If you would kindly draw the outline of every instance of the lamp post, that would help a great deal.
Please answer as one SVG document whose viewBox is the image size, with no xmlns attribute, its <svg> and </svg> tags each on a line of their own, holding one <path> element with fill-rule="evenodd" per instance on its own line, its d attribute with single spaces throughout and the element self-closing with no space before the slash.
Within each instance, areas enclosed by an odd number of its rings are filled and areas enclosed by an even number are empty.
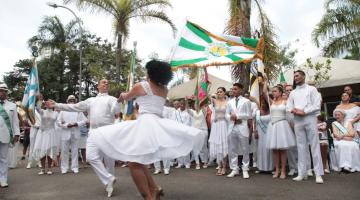
<svg viewBox="0 0 360 200">
<path fill-rule="evenodd" d="M 67 7 L 62 5 L 58 5 L 54 3 L 50 3 L 50 1 L 47 5 L 54 8 L 63 8 L 69 11 L 73 14 L 76 19 L 77 23 L 79 24 L 80 32 L 80 37 L 79 54 L 79 93 L 78 97 L 79 101 L 81 101 L 82 87 L 82 52 L 82 41 L 83 33 L 82 22 L 80 18 L 76 15 L 74 11 Z"/>
</svg>

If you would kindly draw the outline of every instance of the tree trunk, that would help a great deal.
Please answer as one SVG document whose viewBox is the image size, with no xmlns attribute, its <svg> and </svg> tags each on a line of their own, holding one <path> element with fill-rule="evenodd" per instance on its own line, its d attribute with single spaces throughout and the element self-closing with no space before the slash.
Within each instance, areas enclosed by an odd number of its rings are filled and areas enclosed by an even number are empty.
<svg viewBox="0 0 360 200">
<path fill-rule="evenodd" d="M 122 41 L 122 35 L 123 34 L 119 33 L 117 35 L 117 40 L 116 57 L 116 66 L 118 77 L 118 78 L 117 82 L 120 83 L 121 79 L 121 57 Z"/>
</svg>

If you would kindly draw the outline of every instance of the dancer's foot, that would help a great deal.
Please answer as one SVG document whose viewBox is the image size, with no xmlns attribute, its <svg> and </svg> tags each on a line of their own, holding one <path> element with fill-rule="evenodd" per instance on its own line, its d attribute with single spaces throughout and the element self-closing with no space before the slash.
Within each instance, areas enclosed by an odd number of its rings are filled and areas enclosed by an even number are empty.
<svg viewBox="0 0 360 200">
<path fill-rule="evenodd" d="M 112 177 L 110 181 L 106 186 L 107 197 L 111 197 L 113 192 L 113 187 L 116 181 L 116 178 L 114 177 Z"/>
<path fill-rule="evenodd" d="M 160 197 L 163 196 L 164 196 L 164 192 L 162 188 L 158 186 L 156 189 L 155 188 L 152 196 L 154 200 L 160 200 Z"/>
<path fill-rule="evenodd" d="M 281 179 L 286 179 L 286 173 L 284 172 L 285 173 L 281 173 L 280 178 Z"/>
<path fill-rule="evenodd" d="M 222 168 L 218 168 L 216 175 L 218 176 L 222 176 Z"/>
<path fill-rule="evenodd" d="M 277 171 L 276 170 L 272 177 L 273 179 L 274 177 L 274 179 L 279 177 L 279 172 Z"/>
</svg>

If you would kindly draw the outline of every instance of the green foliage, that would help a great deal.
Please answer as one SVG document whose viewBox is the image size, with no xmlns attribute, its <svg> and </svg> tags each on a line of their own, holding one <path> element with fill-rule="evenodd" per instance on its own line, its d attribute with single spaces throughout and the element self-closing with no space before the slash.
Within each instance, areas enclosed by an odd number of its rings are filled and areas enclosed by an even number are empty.
<svg viewBox="0 0 360 200">
<path fill-rule="evenodd" d="M 325 0 L 325 7 L 326 11 L 319 23 L 316 26 L 313 31 L 312 36 L 313 40 L 318 47 L 322 47 L 322 51 L 324 56 L 331 57 L 339 56 L 346 52 L 352 51 L 353 58 L 360 59 L 360 50 L 359 52 L 360 44 L 360 0 Z"/>
<path fill-rule="evenodd" d="M 279 62 L 278 64 L 282 70 L 294 69 L 295 68 L 297 64 L 295 59 L 295 55 L 296 55 L 298 51 L 297 49 L 293 50 L 290 49 L 290 44 L 288 44 L 280 47 L 279 58 Z"/>
<path fill-rule="evenodd" d="M 331 70 L 331 60 L 329 59 L 326 60 L 325 63 L 321 63 L 317 62 L 316 63 L 312 63 L 310 58 L 308 58 L 304 67 L 313 71 L 314 71 L 314 74 L 311 80 L 315 81 L 315 85 L 320 86 L 322 82 L 326 81 L 330 79 L 329 71 Z"/>
</svg>

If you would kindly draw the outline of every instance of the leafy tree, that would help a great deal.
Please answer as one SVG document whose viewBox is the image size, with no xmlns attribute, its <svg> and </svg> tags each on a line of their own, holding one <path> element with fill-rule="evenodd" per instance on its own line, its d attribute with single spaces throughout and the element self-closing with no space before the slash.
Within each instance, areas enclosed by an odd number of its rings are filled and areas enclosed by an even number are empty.
<svg viewBox="0 0 360 200">
<path fill-rule="evenodd" d="M 312 38 L 315 43 L 317 47 L 322 47 L 322 51 L 325 57 L 326 56 L 334 57 L 342 55 L 345 52 L 351 52 L 354 58 L 360 61 L 360 50 L 359 52 L 360 44 L 360 0 L 325 0 L 325 7 L 326 11 L 319 23 L 317 24 L 312 33 Z"/>
<path fill-rule="evenodd" d="M 145 23 L 149 21 L 156 20 L 164 22 L 170 26 L 175 34 L 176 30 L 175 26 L 165 12 L 165 9 L 171 7 L 170 1 L 166 0 L 64 0 L 64 3 L 76 3 L 80 9 L 89 9 L 94 12 L 99 13 L 103 13 L 109 15 L 113 17 L 113 25 L 116 38 L 117 36 L 116 61 L 116 67 L 119 75 L 122 67 L 122 54 L 121 56 L 122 43 L 129 37 L 130 21 L 132 19 L 139 19 Z M 118 81 L 122 80 L 121 74 L 117 80 Z"/>
<path fill-rule="evenodd" d="M 322 82 L 326 81 L 330 79 L 330 75 L 329 72 L 331 69 L 331 60 L 329 59 L 326 60 L 325 63 L 315 62 L 317 63 L 312 63 L 310 58 L 306 58 L 306 63 L 304 67 L 305 68 L 304 71 L 308 70 L 309 69 L 313 71 L 314 73 L 314 75 L 308 78 L 311 80 L 315 81 L 315 85 L 320 86 Z"/>
</svg>

